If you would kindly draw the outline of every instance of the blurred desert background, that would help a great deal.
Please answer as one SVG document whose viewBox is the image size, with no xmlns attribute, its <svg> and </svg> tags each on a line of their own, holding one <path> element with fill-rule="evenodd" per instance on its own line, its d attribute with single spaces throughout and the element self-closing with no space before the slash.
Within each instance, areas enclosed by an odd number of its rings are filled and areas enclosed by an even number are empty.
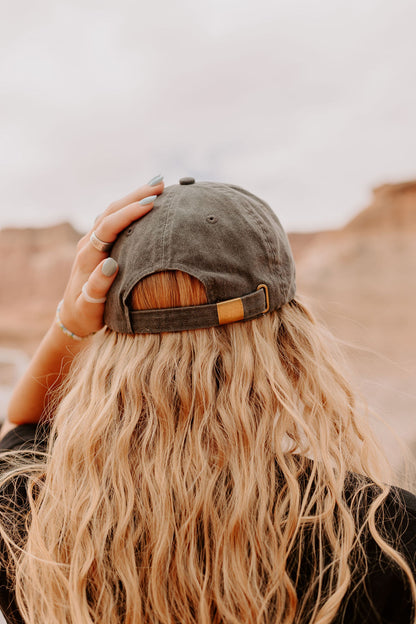
<svg viewBox="0 0 416 624">
<path fill-rule="evenodd" d="M 351 373 L 356 386 L 374 410 L 385 420 L 395 433 L 416 450 L 416 327 L 415 320 L 416 292 L 416 181 L 386 184 L 374 189 L 371 203 L 340 229 L 289 234 L 297 265 L 298 292 L 343 343 Z M 0 249 L 3 276 L 0 284 L 0 417 L 4 418 L 11 389 L 53 318 L 57 302 L 61 298 L 80 234 L 67 222 L 55 226 L 40 228 L 3 228 L 0 232 Z M 391 430 L 374 421 L 379 438 L 395 462 L 400 460 L 401 452 L 394 441 Z"/>
</svg>

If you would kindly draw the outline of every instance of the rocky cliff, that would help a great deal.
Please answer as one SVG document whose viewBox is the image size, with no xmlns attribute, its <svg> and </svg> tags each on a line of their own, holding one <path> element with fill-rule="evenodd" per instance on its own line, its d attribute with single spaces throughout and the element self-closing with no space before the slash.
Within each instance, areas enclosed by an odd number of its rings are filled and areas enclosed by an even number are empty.
<svg viewBox="0 0 416 624">
<path fill-rule="evenodd" d="M 63 223 L 52 227 L 35 229 L 31 228 L 19 229 L 9 228 L 0 230 L 0 256 L 2 260 L 2 278 L 0 282 L 0 343 L 4 346 L 19 346 L 31 353 L 53 317 L 57 302 L 62 296 L 74 255 L 75 247 L 80 235 L 69 223 Z"/>
</svg>

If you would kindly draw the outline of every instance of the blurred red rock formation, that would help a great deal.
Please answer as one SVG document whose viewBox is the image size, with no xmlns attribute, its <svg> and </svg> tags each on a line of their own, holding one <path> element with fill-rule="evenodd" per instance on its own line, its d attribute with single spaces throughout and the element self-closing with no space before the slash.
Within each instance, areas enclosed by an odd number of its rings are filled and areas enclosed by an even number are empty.
<svg viewBox="0 0 416 624">
<path fill-rule="evenodd" d="M 347 225 L 345 229 L 350 231 L 389 232 L 400 230 L 409 230 L 414 232 L 416 229 L 416 181 L 410 181 L 397 184 L 385 184 L 373 189 L 373 200 L 370 206 L 361 212 Z"/>
<path fill-rule="evenodd" d="M 45 228 L 9 228 L 0 230 L 0 255 L 2 259 L 2 278 L 0 282 L 0 343 L 3 346 L 19 347 L 31 353 L 53 317 L 57 302 L 62 296 L 74 255 L 76 244 L 80 236 L 68 222 Z"/>
</svg>

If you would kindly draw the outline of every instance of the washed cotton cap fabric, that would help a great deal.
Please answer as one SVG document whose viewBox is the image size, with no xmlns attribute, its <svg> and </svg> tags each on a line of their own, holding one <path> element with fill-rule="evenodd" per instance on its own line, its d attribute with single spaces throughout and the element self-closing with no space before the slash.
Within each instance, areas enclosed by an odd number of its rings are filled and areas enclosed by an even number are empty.
<svg viewBox="0 0 416 624">
<path fill-rule="evenodd" d="M 295 265 L 288 240 L 278 218 L 267 203 L 239 186 L 210 182 L 197 182 L 192 178 L 182 178 L 179 184 L 167 187 L 156 199 L 152 210 L 121 233 L 112 248 L 111 255 L 119 264 L 119 272 L 107 296 L 104 321 L 108 327 L 120 333 L 154 333 L 195 329 L 255 318 L 292 300 L 295 294 Z M 147 275 L 168 270 L 179 270 L 199 279 L 205 287 L 208 304 L 181 308 L 135 311 L 130 308 L 130 295 L 135 285 Z"/>
</svg>

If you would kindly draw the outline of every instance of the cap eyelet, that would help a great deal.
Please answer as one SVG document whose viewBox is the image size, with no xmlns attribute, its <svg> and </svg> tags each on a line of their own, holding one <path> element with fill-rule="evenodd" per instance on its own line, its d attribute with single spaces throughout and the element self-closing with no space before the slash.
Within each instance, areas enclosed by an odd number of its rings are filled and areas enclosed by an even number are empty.
<svg viewBox="0 0 416 624">
<path fill-rule="evenodd" d="M 213 224 L 217 223 L 218 220 L 216 216 L 212 215 L 211 215 L 207 217 L 206 220 L 208 223 Z"/>
<path fill-rule="evenodd" d="M 267 313 L 269 311 L 270 307 L 269 294 L 268 287 L 266 284 L 262 283 L 263 284 L 259 284 L 256 290 L 258 290 L 262 288 L 264 290 L 266 302 L 266 306 L 262 313 L 263 314 Z"/>
<path fill-rule="evenodd" d="M 127 237 L 128 236 L 132 234 L 134 229 L 133 226 L 130 226 L 126 231 L 125 233 Z"/>
</svg>

